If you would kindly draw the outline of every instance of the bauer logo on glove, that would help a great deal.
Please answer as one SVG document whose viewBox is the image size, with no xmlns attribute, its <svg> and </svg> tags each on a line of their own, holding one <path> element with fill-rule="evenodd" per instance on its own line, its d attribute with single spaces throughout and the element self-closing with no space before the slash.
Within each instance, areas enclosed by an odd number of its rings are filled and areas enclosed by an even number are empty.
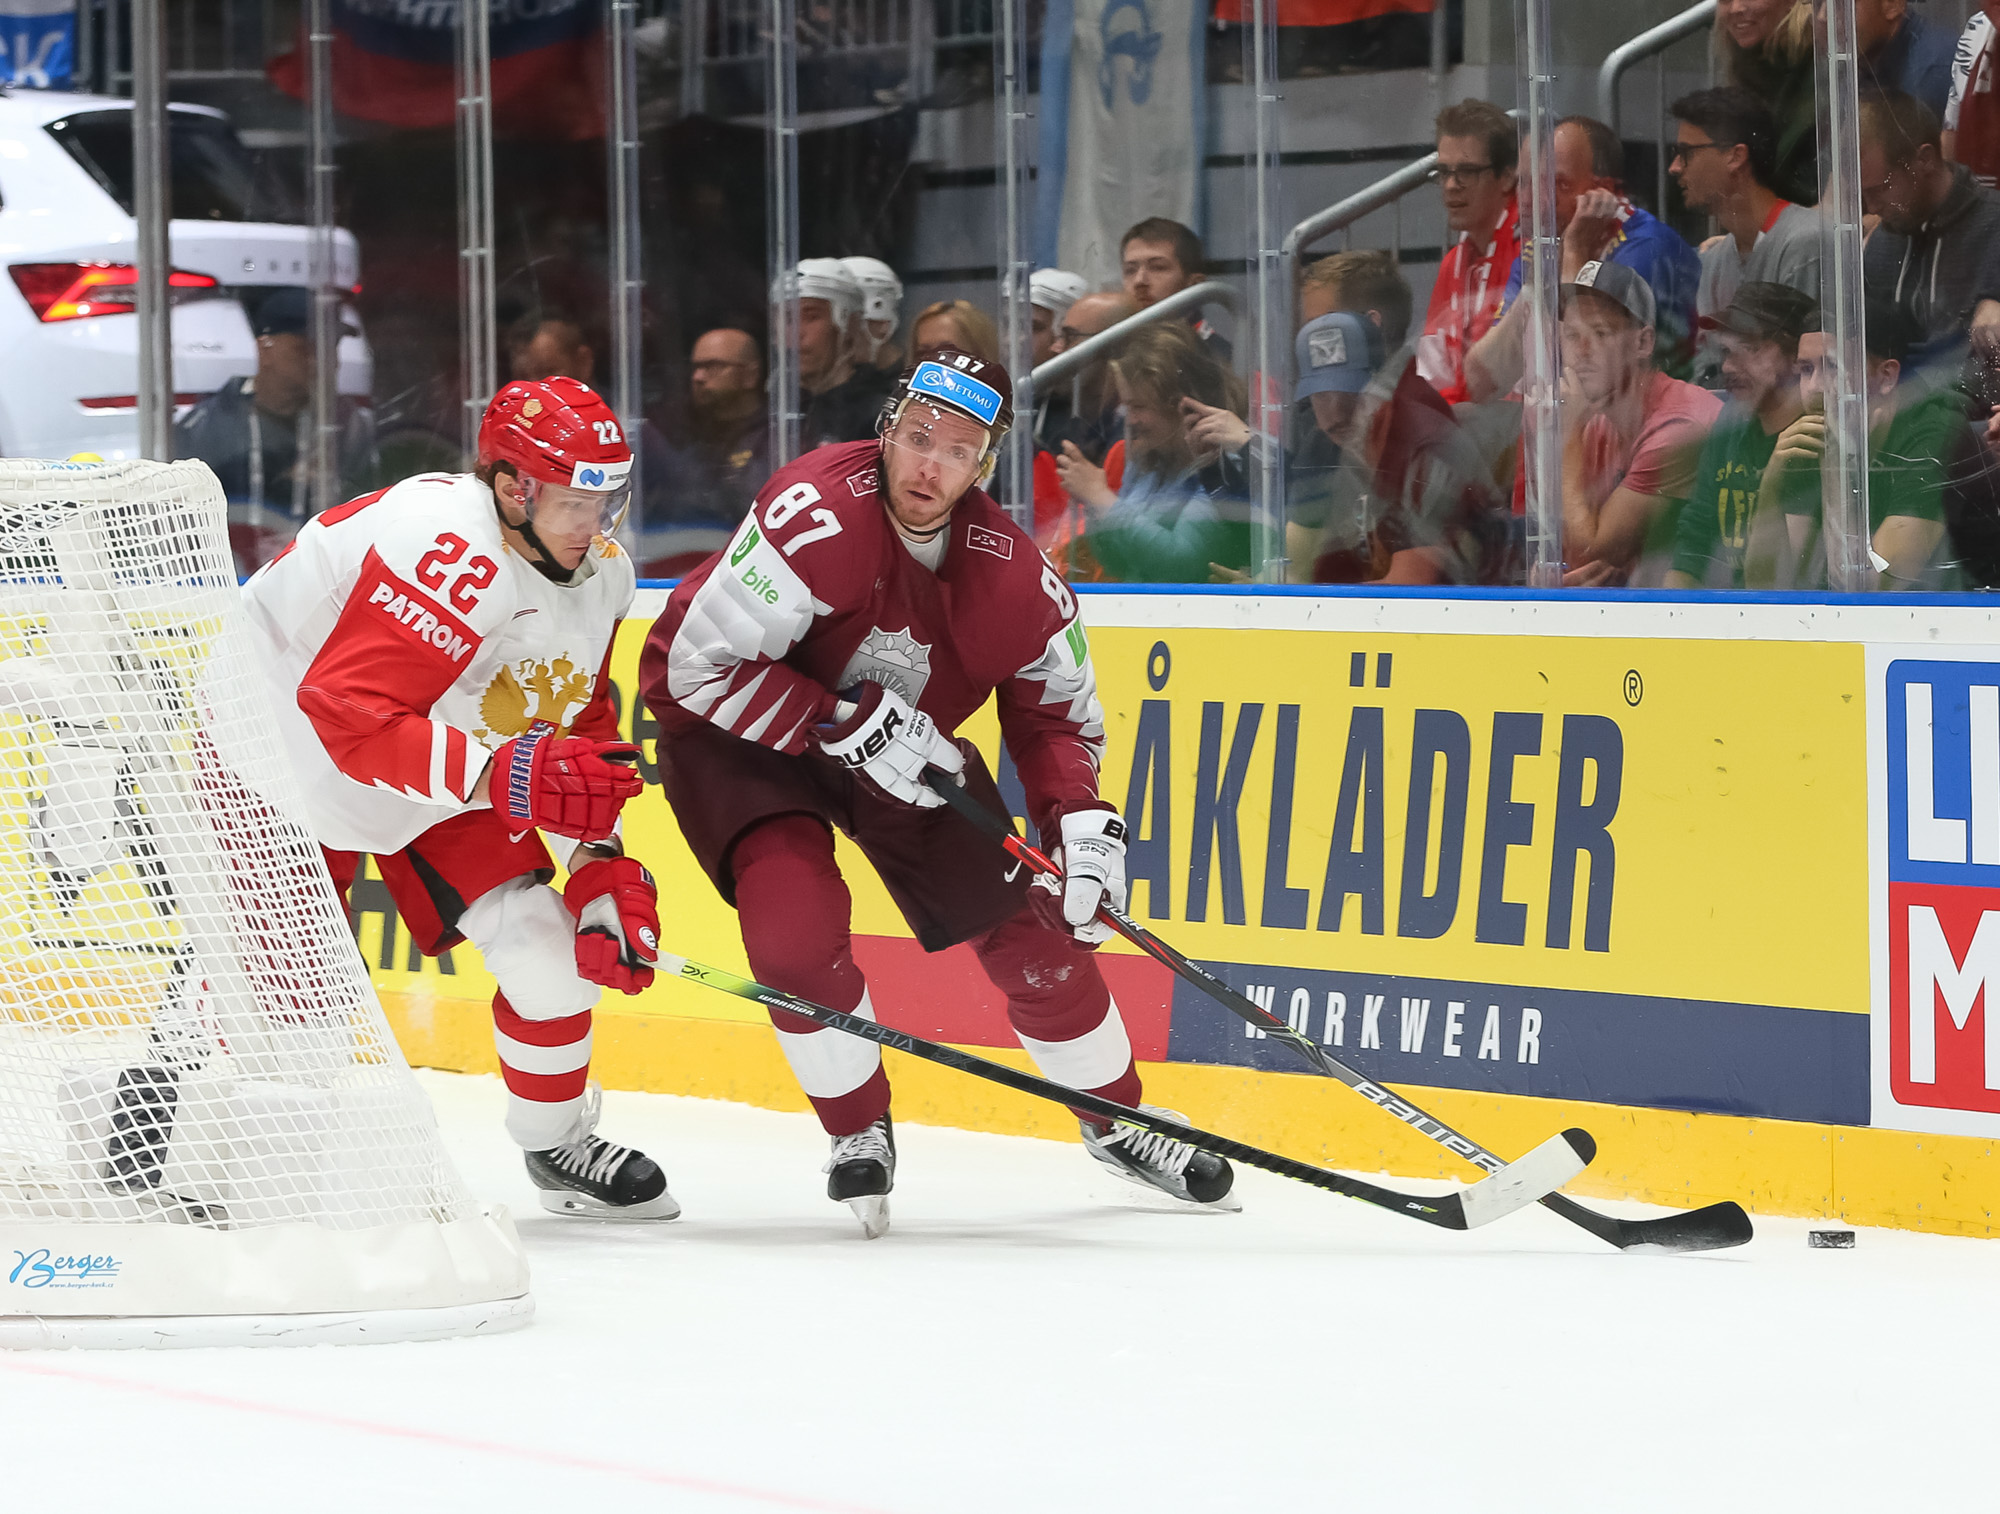
<svg viewBox="0 0 2000 1514">
<path fill-rule="evenodd" d="M 966 759 L 953 740 L 938 731 L 930 715 L 912 709 L 896 692 L 873 682 L 862 682 L 846 692 L 837 707 L 835 724 L 817 729 L 821 751 L 892 798 L 920 808 L 939 807 L 944 801 L 923 782 L 925 770 L 932 766 L 961 779 Z"/>
</svg>

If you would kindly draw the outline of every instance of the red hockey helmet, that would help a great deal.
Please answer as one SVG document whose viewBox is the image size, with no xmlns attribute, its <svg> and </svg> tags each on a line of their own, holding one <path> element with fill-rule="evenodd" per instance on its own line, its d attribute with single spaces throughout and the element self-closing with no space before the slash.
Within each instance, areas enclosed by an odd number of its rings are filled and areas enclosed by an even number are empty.
<svg viewBox="0 0 2000 1514">
<path fill-rule="evenodd" d="M 613 531 L 627 508 L 633 457 L 619 421 L 606 401 L 586 384 L 567 377 L 508 382 L 485 409 L 478 437 L 478 464 L 510 463 L 521 483 L 531 524 L 537 501 L 552 489 L 565 497 L 591 496 L 599 500 L 600 531 Z"/>
<path fill-rule="evenodd" d="M 880 429 L 886 441 L 912 407 L 959 414 L 986 428 L 987 437 L 978 461 L 978 482 L 989 481 L 997 461 L 999 443 L 1014 424 L 1011 380 L 1005 367 L 944 344 L 922 349 L 899 377 L 882 414 Z"/>
</svg>

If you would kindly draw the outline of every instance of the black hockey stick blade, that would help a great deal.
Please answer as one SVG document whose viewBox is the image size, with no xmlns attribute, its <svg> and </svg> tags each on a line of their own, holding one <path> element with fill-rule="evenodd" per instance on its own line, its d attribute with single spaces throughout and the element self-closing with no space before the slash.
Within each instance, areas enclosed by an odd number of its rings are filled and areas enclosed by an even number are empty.
<svg viewBox="0 0 2000 1514">
<path fill-rule="evenodd" d="M 1407 1194 L 1309 1164 L 1062 1085 L 1007 1066 L 776 990 L 729 972 L 662 951 L 658 970 L 773 1008 L 782 1009 L 812 1021 L 955 1070 L 1118 1123 L 1130 1124 L 1236 1161 L 1447 1229 L 1465 1230 L 1486 1224 L 1546 1197 L 1581 1171 L 1596 1151 L 1590 1136 L 1579 1130 L 1566 1131 L 1467 1188 L 1435 1197 Z"/>
<path fill-rule="evenodd" d="M 1755 1235 L 1747 1212 L 1736 1201 L 1724 1201 L 1694 1210 L 1643 1220 L 1627 1220 L 1595 1212 L 1556 1192 L 1542 1197 L 1541 1203 L 1618 1249 L 1636 1254 L 1674 1255 L 1719 1250 L 1747 1244 Z"/>
<path fill-rule="evenodd" d="M 1286 1044 L 1318 1072 L 1342 1081 L 1380 1108 L 1490 1174 L 1505 1170 L 1498 1157 L 1413 1104 L 1388 1092 L 1336 1058 L 1280 1018 L 1214 976 L 1121 911 L 1105 905 L 1098 916 L 1131 943 L 1199 989 L 1231 1013 Z M 1541 1200 L 1549 1208 L 1617 1249 L 1668 1254 L 1724 1249 L 1752 1239 L 1751 1221 L 1740 1205 L 1729 1201 L 1692 1212 L 1644 1221 L 1627 1221 L 1595 1212 L 1556 1193 Z M 1011 818 L 993 813 L 935 768 L 924 774 L 927 784 L 958 814 L 993 837 L 1017 860 L 1039 872 L 1057 873 L 1052 863 L 1014 831 Z"/>
</svg>

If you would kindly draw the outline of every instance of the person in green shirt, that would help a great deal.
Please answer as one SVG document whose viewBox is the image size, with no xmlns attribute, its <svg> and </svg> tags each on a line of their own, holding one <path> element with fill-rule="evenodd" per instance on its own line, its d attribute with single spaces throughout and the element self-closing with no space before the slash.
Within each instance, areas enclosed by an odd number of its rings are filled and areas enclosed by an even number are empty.
<svg viewBox="0 0 2000 1514">
<path fill-rule="evenodd" d="M 1948 482 L 1971 441 L 1964 398 L 1955 388 L 1924 383 L 1905 370 L 1909 354 L 1922 343 L 1922 331 L 1903 305 L 1871 294 L 1864 298 L 1865 387 L 1868 417 L 1869 551 L 1882 588 L 1939 587 L 1938 549 L 1945 535 L 1944 506 Z M 1828 551 L 1821 520 L 1821 468 L 1826 446 L 1825 398 L 1835 385 L 1829 335 L 1816 328 L 1800 337 L 1798 371 L 1805 411 L 1780 434 L 1764 472 L 1747 555 L 1746 579 L 1751 587 L 1822 587 L 1828 582 Z"/>
<path fill-rule="evenodd" d="M 1697 464 L 1693 491 L 1679 517 L 1672 566 L 1665 579 L 1666 588 L 1744 588 L 1744 560 L 1766 468 L 1782 434 L 1803 412 L 1796 367 L 1801 336 L 1816 321 L 1817 303 L 1796 288 L 1766 280 L 1743 283 L 1727 307 L 1700 324 L 1717 334 L 1722 348 L 1721 377 L 1731 397 L 1705 444 Z"/>
</svg>

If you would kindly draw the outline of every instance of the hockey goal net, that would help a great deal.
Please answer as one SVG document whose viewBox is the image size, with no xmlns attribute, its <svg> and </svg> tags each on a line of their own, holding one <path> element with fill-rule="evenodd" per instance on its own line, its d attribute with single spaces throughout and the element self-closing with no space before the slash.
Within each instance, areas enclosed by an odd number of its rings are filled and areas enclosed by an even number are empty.
<svg viewBox="0 0 2000 1514">
<path fill-rule="evenodd" d="M 250 652 L 218 482 L 201 463 L 52 464 L 0 459 L 0 1345 L 406 1337 L 496 1329 L 528 1318 L 526 1267 L 506 1213 L 477 1205 L 447 1159 L 427 1100 L 398 1052 L 299 804 Z"/>
</svg>

